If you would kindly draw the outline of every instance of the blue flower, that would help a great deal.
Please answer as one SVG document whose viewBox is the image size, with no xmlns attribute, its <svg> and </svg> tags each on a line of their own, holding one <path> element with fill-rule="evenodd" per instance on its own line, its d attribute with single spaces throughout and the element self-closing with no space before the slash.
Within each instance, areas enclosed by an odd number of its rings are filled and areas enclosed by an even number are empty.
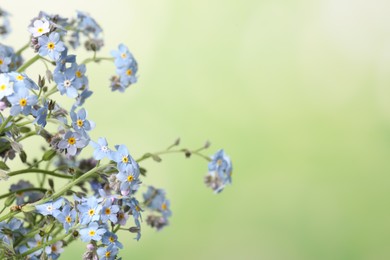
<svg viewBox="0 0 390 260">
<path fill-rule="evenodd" d="M 170 204 L 169 200 L 166 199 L 166 195 L 165 191 L 161 189 L 157 189 L 152 186 L 149 186 L 147 192 L 143 194 L 144 202 L 147 207 L 153 210 L 155 210 L 161 213 L 166 220 L 172 213 L 170 209 Z"/>
<path fill-rule="evenodd" d="M 38 37 L 43 35 L 44 34 L 49 32 L 50 30 L 50 23 L 44 16 L 42 19 L 38 19 L 33 22 L 33 25 L 28 28 L 29 32 L 33 34 L 31 35 L 34 37 Z"/>
<path fill-rule="evenodd" d="M 37 233 L 34 237 L 34 239 L 27 242 L 27 243 L 30 248 L 34 248 L 42 245 L 45 241 L 44 242 L 44 237 L 42 237 L 38 234 Z M 35 256 L 40 256 L 43 251 L 43 249 L 42 248 L 31 254 Z M 48 236 L 47 241 L 49 241 L 53 238 L 49 237 Z"/>
<path fill-rule="evenodd" d="M 141 216 L 142 209 L 140 208 L 138 200 L 134 199 L 136 198 L 132 198 L 129 200 L 124 200 L 124 203 L 128 206 L 130 207 L 130 211 L 132 216 L 133 216 L 135 224 L 137 228 L 137 237 L 134 239 L 139 240 L 141 236 L 140 230 L 141 226 L 140 224 Z"/>
<path fill-rule="evenodd" d="M 54 260 L 58 259 L 60 255 L 64 250 L 62 247 L 63 246 L 63 242 L 62 241 L 58 241 L 50 245 L 45 247 L 45 251 L 47 259 L 51 259 Z"/>
<path fill-rule="evenodd" d="M 14 92 L 13 88 L 11 85 L 9 76 L 6 74 L 0 74 L 0 100 L 4 98 L 5 97 L 12 95 Z"/>
<path fill-rule="evenodd" d="M 12 105 L 10 112 L 11 116 L 15 116 L 21 113 L 25 115 L 29 115 L 31 111 L 33 104 L 34 106 L 37 102 L 37 96 L 33 95 L 29 95 L 29 92 L 27 88 L 21 87 L 15 89 L 15 93 L 7 98 Z"/>
<path fill-rule="evenodd" d="M 87 115 L 87 113 L 85 109 L 83 108 L 76 113 L 73 111 L 70 112 L 70 116 L 72 120 L 72 126 L 75 131 L 87 137 L 88 136 L 86 132 L 86 131 L 90 131 L 94 126 L 94 123 L 86 119 Z"/>
<path fill-rule="evenodd" d="M 118 150 L 117 151 L 113 153 L 113 159 L 116 163 L 117 161 L 117 166 L 120 171 L 125 170 L 126 166 L 127 165 L 132 164 L 137 165 L 134 167 L 138 167 L 137 163 L 135 161 L 130 155 L 126 146 L 124 145 L 117 145 L 114 147 Z"/>
<path fill-rule="evenodd" d="M 117 213 L 118 213 L 120 209 L 118 205 L 113 205 L 111 201 L 112 200 L 107 200 L 105 204 L 102 208 L 101 213 L 101 220 L 104 224 L 105 223 L 109 220 L 114 224 L 118 223 L 117 222 Z"/>
<path fill-rule="evenodd" d="M 69 229 L 70 228 L 75 224 L 77 213 L 75 209 L 71 209 L 71 208 L 67 203 L 63 208 L 61 212 L 58 214 L 57 214 L 56 218 L 62 223 L 64 228 L 66 232 L 67 233 Z"/>
<path fill-rule="evenodd" d="M 109 246 L 110 245 L 114 245 L 118 247 L 119 248 L 123 248 L 123 244 L 118 241 L 118 236 L 114 233 L 108 231 L 103 235 L 102 239 L 102 243 Z"/>
<path fill-rule="evenodd" d="M 120 78 L 120 83 L 125 86 L 129 86 L 137 82 L 137 79 L 136 74 L 138 70 L 138 65 L 136 61 L 132 59 L 132 63 L 125 67 L 118 68 L 117 71 L 118 74 Z"/>
<path fill-rule="evenodd" d="M 0 72 L 5 73 L 3 72 L 8 72 L 9 70 L 9 66 L 11 62 L 11 58 L 7 56 L 7 54 L 3 52 L 0 52 Z"/>
<path fill-rule="evenodd" d="M 65 49 L 64 45 L 62 41 L 60 41 L 60 37 L 59 33 L 55 32 L 52 32 L 49 36 L 43 35 L 38 38 L 38 41 L 40 46 L 39 51 L 39 55 L 44 56 L 48 55 L 49 57 L 55 61 L 59 60 L 61 52 Z"/>
<path fill-rule="evenodd" d="M 211 160 L 208 166 L 209 173 L 208 174 L 205 181 L 207 185 L 213 189 L 217 193 L 222 191 L 226 184 L 231 184 L 232 180 L 231 181 L 232 169 L 232 163 L 229 156 L 226 155 L 222 149 L 214 154 L 211 158 Z"/>
<path fill-rule="evenodd" d="M 37 212 L 41 214 L 46 216 L 48 215 L 52 215 L 55 217 L 57 217 L 59 213 L 60 215 L 60 210 L 59 210 L 62 205 L 64 201 L 63 198 L 59 198 L 59 199 L 53 202 L 53 201 L 38 205 L 35 206 Z"/>
<path fill-rule="evenodd" d="M 102 235 L 107 232 L 107 230 L 101 227 L 98 226 L 100 225 L 96 222 L 90 222 L 88 226 L 80 230 L 80 237 L 83 242 L 89 242 L 92 240 L 96 241 L 100 241 L 102 239 Z"/>
<path fill-rule="evenodd" d="M 39 90 L 39 88 L 37 84 L 32 80 L 24 73 L 10 72 L 12 73 L 9 73 L 11 80 L 14 84 L 14 88 L 23 87 L 27 88 L 31 90 L 32 89 Z"/>
<path fill-rule="evenodd" d="M 92 141 L 90 142 L 91 146 L 95 149 L 93 155 L 94 159 L 99 160 L 104 159 L 102 158 L 107 158 L 111 160 L 112 160 L 113 154 L 112 149 L 111 151 L 108 147 L 108 144 L 105 138 L 100 137 L 96 143 Z"/>
<path fill-rule="evenodd" d="M 58 144 L 58 148 L 62 149 L 66 149 L 67 153 L 72 156 L 76 155 L 77 151 L 77 149 L 79 149 L 83 148 L 88 144 L 89 140 L 85 139 L 81 134 L 75 132 L 69 131 L 64 135 L 64 139 L 59 142 Z"/>
<path fill-rule="evenodd" d="M 21 192 L 18 190 L 21 190 L 34 187 L 29 181 L 19 180 L 17 184 L 12 184 L 10 188 L 10 191 L 14 193 L 16 197 L 16 203 L 17 205 L 21 205 L 34 202 L 42 198 L 44 193 L 40 192 L 36 192 L 30 191 Z"/>
<path fill-rule="evenodd" d="M 113 56 L 115 60 L 114 61 L 116 67 L 119 68 L 126 67 L 131 64 L 133 59 L 134 59 L 132 54 L 129 52 L 128 47 L 123 44 L 119 44 L 118 49 L 119 50 L 115 50 L 111 51 L 111 55 Z"/>
<path fill-rule="evenodd" d="M 93 93 L 92 91 L 87 88 L 89 87 L 86 87 L 80 94 L 76 99 L 76 103 L 74 104 L 77 106 L 82 106 L 87 98 L 89 98 Z"/>
<path fill-rule="evenodd" d="M 59 72 L 64 72 L 66 69 L 66 64 L 69 63 L 71 64 L 70 68 L 76 61 L 76 55 L 68 55 L 68 49 L 69 48 L 65 47 L 61 54 L 59 58 L 56 62 L 56 66 L 54 70 L 54 73 Z"/>
<path fill-rule="evenodd" d="M 33 115 L 37 118 L 35 118 L 34 122 L 43 127 L 45 127 L 47 123 L 46 119 L 47 119 L 48 108 L 48 104 L 46 102 L 43 106 L 37 110 L 33 110 Z"/>
<path fill-rule="evenodd" d="M 75 75 L 75 84 L 78 89 L 82 88 L 83 87 L 87 87 L 88 85 L 88 79 L 85 75 L 86 71 L 86 67 L 85 64 L 79 65 L 78 65 L 75 63 L 71 65 L 74 67 Z"/>
<path fill-rule="evenodd" d="M 101 202 L 96 197 L 92 196 L 81 203 L 77 208 L 79 210 L 80 214 L 80 223 L 83 225 L 87 224 L 93 221 L 98 221 L 100 218 L 100 212 L 102 207 L 99 203 Z"/>
<path fill-rule="evenodd" d="M 97 249 L 97 253 L 99 257 L 100 260 L 112 260 L 116 259 L 116 256 L 118 252 L 118 248 L 114 245 L 110 245 L 107 247 L 101 247 Z"/>
<path fill-rule="evenodd" d="M 76 84 L 75 67 L 72 67 L 67 69 L 63 72 L 58 71 L 53 74 L 54 81 L 57 83 L 57 87 L 60 92 L 61 96 L 62 95 L 66 93 L 67 96 L 71 98 L 76 98 L 78 95 L 78 85 Z"/>
<path fill-rule="evenodd" d="M 122 93 L 129 85 L 136 83 L 137 79 L 136 74 L 138 70 L 138 65 L 132 54 L 131 54 L 126 46 L 120 43 L 117 50 L 112 51 L 111 53 L 115 60 L 114 62 L 116 66 L 117 70 L 116 69 L 118 76 L 111 77 L 111 87 L 113 91 L 118 90 Z"/>
<path fill-rule="evenodd" d="M 121 183 L 120 189 L 122 195 L 127 195 L 137 190 L 139 185 L 139 178 L 138 180 L 139 174 L 139 170 L 138 166 L 135 162 L 134 164 L 128 164 L 122 168 L 116 176 L 116 177 Z"/>
</svg>

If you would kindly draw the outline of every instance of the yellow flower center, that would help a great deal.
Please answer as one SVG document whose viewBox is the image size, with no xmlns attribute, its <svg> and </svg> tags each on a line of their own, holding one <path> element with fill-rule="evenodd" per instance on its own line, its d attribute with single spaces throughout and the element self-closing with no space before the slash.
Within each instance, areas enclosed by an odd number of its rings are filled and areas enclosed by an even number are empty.
<svg viewBox="0 0 390 260">
<path fill-rule="evenodd" d="M 167 206 L 165 202 L 164 202 L 161 207 L 162 210 L 166 210 L 167 208 Z"/>
<path fill-rule="evenodd" d="M 77 119 L 77 126 L 82 127 L 83 125 L 83 121 L 79 119 L 78 121 Z"/>
<path fill-rule="evenodd" d="M 138 213 L 141 209 L 138 205 L 135 207 L 136 211 L 138 211 Z"/>
<path fill-rule="evenodd" d="M 110 257 L 111 253 L 110 251 L 107 251 L 105 254 L 106 257 Z"/>
<path fill-rule="evenodd" d="M 21 81 L 25 78 L 21 75 L 18 75 L 16 78 L 17 80 Z"/>
<path fill-rule="evenodd" d="M 115 238 L 111 236 L 110 235 L 109 240 L 112 244 L 113 243 L 115 242 Z"/>
<path fill-rule="evenodd" d="M 217 164 L 219 167 L 222 163 L 222 160 L 220 159 L 217 160 Z"/>
<path fill-rule="evenodd" d="M 129 160 L 127 156 L 123 156 L 122 159 L 123 164 L 124 163 L 128 163 Z"/>
<path fill-rule="evenodd" d="M 53 252 L 56 252 L 57 251 L 57 247 L 54 245 L 51 246 Z"/>
<path fill-rule="evenodd" d="M 124 218 L 124 214 L 123 213 L 119 213 L 121 214 L 118 214 L 118 219 L 120 219 L 120 220 Z"/>
<path fill-rule="evenodd" d="M 68 215 L 65 219 L 67 223 L 70 223 L 71 221 L 71 217 L 69 216 Z"/>
<path fill-rule="evenodd" d="M 90 236 L 93 236 L 97 233 L 93 230 L 90 230 L 89 233 Z"/>
<path fill-rule="evenodd" d="M 4 91 L 6 89 L 6 85 L 4 84 L 3 84 L 0 86 L 0 90 Z"/>
<path fill-rule="evenodd" d="M 107 215 L 111 214 L 111 210 L 108 208 L 105 209 L 105 214 Z"/>
<path fill-rule="evenodd" d="M 122 53 L 121 56 L 124 60 L 127 56 L 126 53 Z"/>
<path fill-rule="evenodd" d="M 132 75 L 132 70 L 130 69 L 129 68 L 126 72 L 127 75 L 130 76 Z"/>
<path fill-rule="evenodd" d="M 3 60 L 1 58 L 0 60 L 0 65 L 4 64 L 3 63 Z"/>
<path fill-rule="evenodd" d="M 73 145 L 76 143 L 76 139 L 74 137 L 70 137 L 69 139 L 68 137 L 68 144 Z"/>
<path fill-rule="evenodd" d="M 43 28 L 38 28 L 37 32 L 38 31 L 40 33 L 44 32 L 43 31 Z"/>
<path fill-rule="evenodd" d="M 19 100 L 19 103 L 21 107 L 25 107 L 27 104 L 27 100 L 24 98 L 23 98 Z"/>
<path fill-rule="evenodd" d="M 88 212 L 89 216 L 93 216 L 95 212 L 94 209 L 90 209 Z"/>
<path fill-rule="evenodd" d="M 50 42 L 47 44 L 47 48 L 51 50 L 53 50 L 55 48 L 55 44 L 52 42 Z"/>
<path fill-rule="evenodd" d="M 127 178 L 128 182 L 130 182 L 135 178 L 131 175 L 129 175 Z"/>
<path fill-rule="evenodd" d="M 42 245 L 42 241 L 37 241 L 37 246 L 41 246 Z"/>
<path fill-rule="evenodd" d="M 82 76 L 82 73 L 80 71 L 76 71 L 75 75 L 79 78 L 83 77 Z"/>
</svg>

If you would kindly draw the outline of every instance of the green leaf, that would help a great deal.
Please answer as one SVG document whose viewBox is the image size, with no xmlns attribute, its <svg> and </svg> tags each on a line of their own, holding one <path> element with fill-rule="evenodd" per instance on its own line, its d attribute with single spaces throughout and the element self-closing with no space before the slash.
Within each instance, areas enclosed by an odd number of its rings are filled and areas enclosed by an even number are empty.
<svg viewBox="0 0 390 260">
<path fill-rule="evenodd" d="M 49 150 L 45 152 L 42 158 L 42 160 L 47 161 L 51 160 L 56 154 L 56 151 L 52 150 Z"/>
<path fill-rule="evenodd" d="M 9 170 L 10 169 L 6 164 L 5 162 L 1 161 L 0 162 L 0 169 L 5 170 Z"/>
<path fill-rule="evenodd" d="M 19 155 L 22 162 L 25 163 L 26 163 L 27 159 L 27 155 L 23 149 L 20 153 L 20 155 Z"/>
<path fill-rule="evenodd" d="M 31 132 L 31 129 L 29 127 L 23 126 L 19 128 L 19 131 L 22 133 L 27 133 Z"/>
</svg>

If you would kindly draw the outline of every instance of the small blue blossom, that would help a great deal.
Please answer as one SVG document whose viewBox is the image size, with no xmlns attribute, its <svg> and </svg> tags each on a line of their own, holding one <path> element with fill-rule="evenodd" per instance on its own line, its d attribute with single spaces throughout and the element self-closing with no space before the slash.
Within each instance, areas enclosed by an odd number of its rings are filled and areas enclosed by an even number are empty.
<svg viewBox="0 0 390 260">
<path fill-rule="evenodd" d="M 36 234 L 33 239 L 27 242 L 27 243 L 30 248 L 34 248 L 40 246 L 44 243 L 46 242 L 45 240 L 44 242 L 44 237 L 42 237 L 38 234 Z M 31 254 L 35 256 L 40 256 L 43 251 L 43 249 L 42 248 Z M 51 237 L 48 237 L 47 240 L 48 241 L 52 240 L 51 239 Z"/>
<path fill-rule="evenodd" d="M 79 65 L 78 65 L 74 63 L 72 65 L 75 72 L 75 85 L 78 89 L 89 86 L 88 85 L 88 79 L 85 75 L 86 71 L 86 67 L 85 64 Z"/>
<path fill-rule="evenodd" d="M 7 54 L 3 52 L 0 52 L 0 72 L 5 73 L 3 72 L 8 72 L 9 70 L 9 66 L 11 62 L 11 58 L 7 56 Z"/>
<path fill-rule="evenodd" d="M 10 112 L 11 116 L 15 116 L 21 113 L 25 115 L 29 115 L 31 111 L 33 104 L 34 106 L 37 102 L 37 96 L 33 95 L 29 95 L 29 92 L 27 88 L 21 87 L 15 89 L 15 93 L 13 95 L 9 96 L 8 95 L 8 100 L 12 105 Z"/>
<path fill-rule="evenodd" d="M 76 103 L 74 104 L 77 106 L 82 106 L 87 98 L 89 98 L 93 93 L 92 91 L 87 88 L 89 87 L 86 87 L 80 94 L 76 99 Z"/>
<path fill-rule="evenodd" d="M 66 149 L 67 153 L 72 156 L 76 155 L 78 149 L 82 149 L 83 148 L 88 144 L 89 140 L 84 138 L 81 134 L 75 132 L 69 131 L 64 135 L 64 139 L 59 142 L 58 144 L 58 148 L 62 149 Z"/>
<path fill-rule="evenodd" d="M 62 205 L 64 201 L 63 198 L 59 198 L 59 199 L 53 202 L 53 201 L 38 205 L 35 206 L 37 212 L 41 214 L 46 216 L 48 215 L 52 215 L 55 217 L 56 217 L 60 214 L 60 210 L 59 210 Z"/>
<path fill-rule="evenodd" d="M 102 243 L 109 246 L 110 245 L 114 245 L 118 247 L 119 248 L 123 248 L 123 244 L 118 241 L 118 236 L 114 233 L 108 231 L 103 235 L 102 239 Z"/>
<path fill-rule="evenodd" d="M 134 59 L 132 55 L 128 49 L 128 47 L 123 44 L 119 44 L 118 49 L 119 50 L 115 50 L 111 51 L 111 55 L 115 58 L 114 63 L 117 68 L 120 68 L 129 66 L 132 62 L 133 58 Z"/>
<path fill-rule="evenodd" d="M 63 226 L 65 230 L 67 234 L 69 230 L 75 223 L 77 214 L 77 213 L 75 209 L 71 209 L 71 208 L 68 204 L 64 206 L 62 210 L 56 217 L 63 225 Z"/>
<path fill-rule="evenodd" d="M 71 98 L 76 98 L 78 95 L 78 85 L 76 84 L 75 67 L 72 67 L 67 69 L 63 72 L 58 71 L 53 74 L 54 81 L 57 83 L 57 87 L 60 92 L 61 95 L 67 94 L 66 95 Z"/>
<path fill-rule="evenodd" d="M 108 158 L 108 159 L 112 160 L 113 156 L 113 151 L 108 148 L 108 144 L 105 138 L 100 137 L 97 142 L 93 142 L 93 141 L 90 142 L 91 146 L 95 149 L 94 152 L 93 156 L 95 160 L 100 160 L 104 158 Z"/>
<path fill-rule="evenodd" d="M 12 86 L 11 85 L 10 79 L 8 75 L 6 74 L 0 74 L 0 100 L 5 97 L 12 95 L 14 92 L 14 90 Z"/>
<path fill-rule="evenodd" d="M 35 118 L 34 122 L 43 127 L 45 127 L 47 123 L 46 119 L 47 119 L 48 108 L 48 104 L 46 102 L 43 106 L 37 110 L 33 110 L 33 115 L 37 118 Z"/>
<path fill-rule="evenodd" d="M 96 222 L 92 222 L 86 227 L 81 229 L 80 232 L 80 237 L 83 242 L 89 242 L 92 240 L 96 241 L 100 241 L 102 238 L 103 234 L 107 232 L 107 230 L 101 227 L 98 226 L 100 225 Z"/>
<path fill-rule="evenodd" d="M 94 123 L 86 119 L 87 115 L 87 111 L 83 108 L 76 113 L 73 111 L 70 112 L 70 116 L 72 120 L 72 126 L 75 131 L 85 136 L 89 136 L 88 135 L 86 132 L 86 131 L 90 131 L 94 127 Z"/>
<path fill-rule="evenodd" d="M 140 230 L 141 226 L 140 221 L 142 218 L 141 219 L 141 214 L 142 210 L 140 206 L 139 205 L 139 201 L 134 198 L 129 199 L 131 200 L 124 200 L 124 202 L 126 205 L 130 207 L 130 212 L 134 219 L 134 222 L 137 228 L 137 236 L 135 239 L 138 241 L 140 239 L 141 235 Z"/>
<path fill-rule="evenodd" d="M 118 224 L 122 226 L 126 225 L 126 223 L 129 217 L 129 215 L 125 212 L 121 210 L 120 210 L 117 215 L 118 217 Z"/>
<path fill-rule="evenodd" d="M 80 223 L 83 225 L 87 224 L 93 221 L 98 221 L 100 218 L 100 214 L 102 206 L 101 204 L 100 206 L 100 200 L 93 196 L 83 201 L 82 201 L 80 205 L 78 205 L 77 209 L 79 210 L 80 214 Z"/>
<path fill-rule="evenodd" d="M 101 220 L 104 224 L 105 223 L 109 220 L 114 224 L 118 223 L 117 222 L 117 213 L 118 213 L 120 209 L 118 205 L 113 205 L 111 201 L 109 200 L 107 200 L 105 204 L 102 208 L 101 213 Z"/>
<path fill-rule="evenodd" d="M 23 227 L 23 222 L 19 219 L 13 218 L 7 223 L 6 221 L 0 222 L 0 241 L 1 241 L 9 245 L 12 245 L 14 241 L 22 236 L 26 233 L 26 231 Z"/>
<path fill-rule="evenodd" d="M 117 72 L 120 78 L 120 83 L 124 86 L 129 86 L 137 82 L 137 78 L 136 74 L 138 70 L 138 65 L 136 61 L 132 59 L 132 63 L 125 67 L 119 68 L 118 67 Z"/>
<path fill-rule="evenodd" d="M 43 193 L 42 192 L 38 192 L 28 191 L 22 192 L 18 191 L 21 190 L 34 187 L 29 181 L 19 180 L 17 184 L 12 184 L 9 191 L 14 193 L 16 197 L 16 204 L 19 205 L 23 205 L 23 204 L 35 202 L 43 197 Z"/>
<path fill-rule="evenodd" d="M 14 88 L 25 87 L 25 88 L 39 90 L 39 88 L 37 84 L 32 80 L 24 73 L 11 72 L 9 75 L 11 80 L 14 84 Z"/>
<path fill-rule="evenodd" d="M 114 147 L 118 150 L 117 151 L 113 153 L 113 159 L 117 164 L 117 166 L 120 171 L 125 170 L 126 166 L 127 165 L 132 164 L 137 166 L 134 167 L 138 167 L 137 163 L 135 161 L 130 155 L 126 146 L 124 145 L 117 145 Z"/>
<path fill-rule="evenodd" d="M 165 191 L 162 189 L 157 189 L 152 186 L 149 186 L 147 192 L 143 194 L 144 202 L 147 207 L 153 210 L 155 210 L 161 213 L 165 219 L 166 219 L 172 215 L 172 213 L 170 209 L 170 204 L 169 200 L 167 200 Z"/>
<path fill-rule="evenodd" d="M 116 255 L 118 254 L 118 248 L 114 245 L 110 245 L 107 247 L 101 247 L 97 249 L 97 253 L 99 257 L 100 260 L 112 260 L 116 259 Z"/>
<path fill-rule="evenodd" d="M 68 49 L 69 48 L 65 47 L 61 54 L 59 58 L 56 62 L 56 66 L 54 70 L 54 73 L 59 72 L 64 72 L 66 69 L 66 64 L 69 63 L 71 68 L 76 61 L 76 55 L 68 55 Z"/>
<path fill-rule="evenodd" d="M 50 22 L 44 17 L 41 19 L 36 19 L 33 23 L 33 25 L 28 28 L 29 32 L 31 33 L 33 37 L 38 37 L 49 32 L 50 30 Z"/>
<path fill-rule="evenodd" d="M 139 186 L 139 170 L 138 166 L 135 162 L 134 164 L 128 164 L 122 168 L 116 176 L 116 177 L 121 183 L 120 189 L 122 195 L 127 195 L 137 190 Z"/>
<path fill-rule="evenodd" d="M 55 32 L 52 32 L 49 36 L 43 35 L 42 36 L 38 38 L 38 41 L 40 46 L 39 51 L 39 55 L 44 56 L 48 55 L 49 57 L 55 61 L 57 61 L 60 57 L 61 52 L 65 49 L 64 45 L 62 41 L 60 41 L 60 37 L 59 33 Z"/>
<path fill-rule="evenodd" d="M 231 181 L 232 169 L 232 163 L 229 156 L 226 155 L 222 149 L 214 154 L 211 158 L 210 164 L 209 162 L 208 167 L 209 172 L 205 180 L 206 184 L 210 187 L 217 193 L 222 191 L 226 184 L 231 184 L 232 180 Z"/>
<path fill-rule="evenodd" d="M 47 259 L 55 260 L 59 258 L 61 253 L 65 250 L 62 248 L 63 244 L 63 242 L 62 241 L 58 241 L 50 245 L 45 247 L 45 251 Z"/>
</svg>

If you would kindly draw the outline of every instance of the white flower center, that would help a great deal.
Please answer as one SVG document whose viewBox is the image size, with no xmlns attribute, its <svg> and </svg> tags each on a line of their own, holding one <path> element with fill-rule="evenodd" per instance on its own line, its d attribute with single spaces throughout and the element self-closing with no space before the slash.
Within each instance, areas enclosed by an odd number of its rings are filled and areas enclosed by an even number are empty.
<svg viewBox="0 0 390 260">
<path fill-rule="evenodd" d="M 65 80 L 63 84 L 65 87 L 69 87 L 71 85 L 71 81 L 69 80 Z"/>
</svg>

